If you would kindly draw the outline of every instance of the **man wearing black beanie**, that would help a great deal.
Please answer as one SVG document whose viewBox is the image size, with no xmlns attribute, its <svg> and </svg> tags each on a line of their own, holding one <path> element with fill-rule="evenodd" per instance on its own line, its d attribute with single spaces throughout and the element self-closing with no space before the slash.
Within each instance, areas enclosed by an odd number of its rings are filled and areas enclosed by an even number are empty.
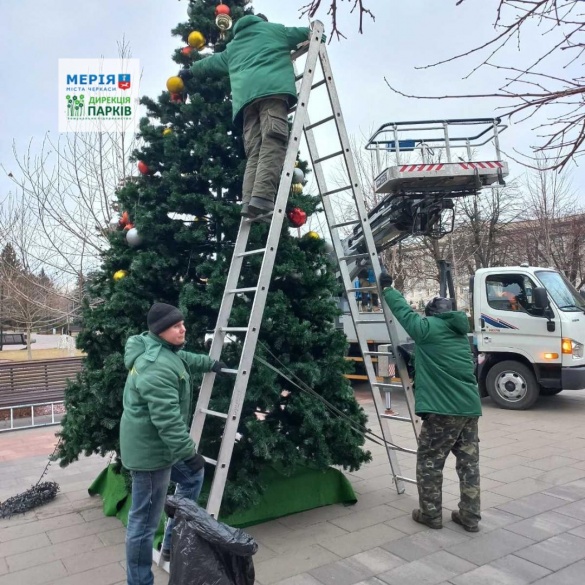
<svg viewBox="0 0 585 585">
<path fill-rule="evenodd" d="M 161 517 L 170 480 L 177 483 L 176 495 L 196 501 L 201 490 L 204 474 L 204 458 L 199 454 L 189 432 L 189 418 L 192 396 L 191 374 L 199 372 L 214 372 L 218 374 L 227 366 L 222 362 L 213 360 L 206 355 L 182 351 L 185 340 L 184 316 L 178 308 L 164 303 L 154 303 L 147 314 L 148 332 L 128 338 L 125 349 L 125 365 L 129 371 L 124 390 L 123 401 L 124 408 L 120 428 L 120 443 L 122 463 L 132 474 L 132 504 L 128 519 L 126 538 L 127 572 L 127 585 L 153 585 L 154 579 L 151 568 L 154 537 Z M 171 555 L 172 519 L 166 529 L 161 552 L 163 560 L 169 560 Z"/>
</svg>

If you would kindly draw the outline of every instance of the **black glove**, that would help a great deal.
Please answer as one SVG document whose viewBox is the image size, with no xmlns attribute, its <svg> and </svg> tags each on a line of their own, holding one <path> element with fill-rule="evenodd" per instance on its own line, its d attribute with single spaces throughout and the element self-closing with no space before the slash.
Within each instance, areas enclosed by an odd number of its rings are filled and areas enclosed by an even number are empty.
<svg viewBox="0 0 585 585">
<path fill-rule="evenodd" d="M 193 74 L 189 68 L 183 68 L 185 69 L 181 69 L 178 75 L 184 82 L 188 81 L 193 78 Z"/>
<path fill-rule="evenodd" d="M 224 362 L 220 361 L 215 361 L 211 367 L 211 371 L 215 372 L 215 373 L 220 376 L 224 376 L 228 374 L 221 372 L 222 369 L 227 369 L 228 367 Z"/>
<path fill-rule="evenodd" d="M 378 279 L 380 287 L 383 291 L 384 288 L 391 287 L 393 283 L 393 279 L 392 276 L 385 271 L 382 271 L 379 276 L 379 279 Z"/>
<path fill-rule="evenodd" d="M 184 463 L 194 472 L 198 472 L 204 467 L 205 463 L 205 459 L 199 453 L 194 453 L 192 456 L 184 460 Z"/>
</svg>

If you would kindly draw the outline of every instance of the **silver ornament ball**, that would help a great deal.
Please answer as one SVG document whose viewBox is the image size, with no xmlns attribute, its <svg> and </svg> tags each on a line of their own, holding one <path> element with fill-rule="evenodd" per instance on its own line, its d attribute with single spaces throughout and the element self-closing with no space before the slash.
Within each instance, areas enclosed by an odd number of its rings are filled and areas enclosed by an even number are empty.
<svg viewBox="0 0 585 585">
<path fill-rule="evenodd" d="M 142 244 L 143 240 L 142 236 L 138 232 L 137 228 L 131 228 L 127 233 L 126 238 L 128 243 L 130 247 L 136 247 Z"/>
<path fill-rule="evenodd" d="M 296 184 L 302 183 L 304 180 L 304 175 L 303 171 L 299 168 L 295 168 L 293 172 L 293 178 L 292 182 Z"/>
</svg>

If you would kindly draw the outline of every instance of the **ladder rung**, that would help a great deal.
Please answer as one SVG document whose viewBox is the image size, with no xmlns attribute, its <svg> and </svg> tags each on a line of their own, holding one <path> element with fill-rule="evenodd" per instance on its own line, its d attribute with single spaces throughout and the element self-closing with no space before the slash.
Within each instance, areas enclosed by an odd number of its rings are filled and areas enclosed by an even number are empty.
<svg viewBox="0 0 585 585">
<path fill-rule="evenodd" d="M 416 455 L 417 454 L 417 450 L 398 446 L 389 446 L 388 444 L 387 448 L 389 449 Z"/>
<path fill-rule="evenodd" d="M 264 253 L 266 250 L 266 248 L 263 248 L 259 249 L 248 251 L 238 254 L 238 257 L 242 257 L 249 256 L 253 255 L 258 254 Z"/>
<path fill-rule="evenodd" d="M 246 287 L 248 288 L 232 289 L 228 291 L 227 292 L 231 294 L 235 294 L 247 292 L 256 292 L 258 287 Z"/>
<path fill-rule="evenodd" d="M 231 369 L 225 368 L 221 370 L 222 374 L 230 374 L 237 375 L 238 371 L 237 369 Z"/>
<path fill-rule="evenodd" d="M 252 256 L 255 254 L 264 254 L 265 251 L 266 253 L 266 248 L 259 248 L 255 250 L 248 250 L 247 252 L 243 252 L 240 254 L 238 254 L 238 258 L 242 258 L 245 256 Z"/>
<path fill-rule="evenodd" d="M 347 293 L 357 292 L 364 291 L 376 291 L 379 289 L 375 286 L 371 286 L 373 287 L 354 287 L 346 290 Z"/>
<path fill-rule="evenodd" d="M 250 329 L 247 327 L 222 327 L 221 326 L 220 331 L 225 332 L 246 332 Z"/>
<path fill-rule="evenodd" d="M 325 156 L 317 159 L 314 161 L 314 165 L 320 164 L 322 162 L 341 155 L 344 154 L 344 150 L 340 150 L 340 151 L 335 152 Z"/>
<path fill-rule="evenodd" d="M 330 226 L 331 229 L 335 229 L 343 227 L 350 225 L 353 225 L 359 223 L 359 220 L 349 220 L 351 221 L 341 222 L 343 223 L 334 224 Z"/>
<path fill-rule="evenodd" d="M 326 192 L 323 193 L 322 196 L 323 197 L 329 196 L 334 194 L 352 189 L 352 185 L 347 185 L 347 186 L 339 188 Z M 359 223 L 359 220 L 354 220 L 346 222 L 332 226 L 333 227 L 348 225 L 355 223 Z"/>
<path fill-rule="evenodd" d="M 332 115 L 328 117 L 318 121 L 305 127 L 305 130 L 310 130 L 323 124 L 335 119 L 335 115 Z"/>
<path fill-rule="evenodd" d="M 398 475 L 396 475 L 395 478 L 396 480 L 400 480 L 408 483 L 417 484 L 417 481 L 413 479 Z"/>
<path fill-rule="evenodd" d="M 207 463 L 211 464 L 216 466 L 217 464 L 217 460 L 203 456 L 203 457 Z"/>
<path fill-rule="evenodd" d="M 361 258 L 369 258 L 371 254 L 367 253 L 363 253 L 359 254 L 355 254 L 346 256 L 342 256 L 338 259 L 340 260 L 351 260 Z"/>
<path fill-rule="evenodd" d="M 393 352 L 387 352 L 367 351 L 363 351 L 365 352 L 361 352 L 365 355 L 371 355 L 390 356 L 394 356 Z"/>
<path fill-rule="evenodd" d="M 389 419 L 395 420 L 403 422 L 412 422 L 412 419 L 409 417 L 405 417 L 397 415 L 392 415 L 384 414 L 384 413 L 380 415 L 380 418 Z"/>
<path fill-rule="evenodd" d="M 228 415 L 224 413 L 219 412 L 203 408 L 202 409 L 201 407 L 200 412 L 213 416 L 226 419 L 228 418 Z"/>
<path fill-rule="evenodd" d="M 313 85 L 311 86 L 311 90 L 313 90 L 317 88 L 326 83 L 326 82 L 325 78 L 317 82 Z M 333 115 L 332 118 L 334 117 Z"/>
<path fill-rule="evenodd" d="M 376 320 L 355 320 L 356 325 L 357 324 L 370 323 L 385 323 L 385 319 L 378 319 Z"/>
<path fill-rule="evenodd" d="M 400 387 L 395 384 L 381 383 L 373 383 L 372 386 L 374 386 L 382 388 L 395 388 Z"/>
</svg>

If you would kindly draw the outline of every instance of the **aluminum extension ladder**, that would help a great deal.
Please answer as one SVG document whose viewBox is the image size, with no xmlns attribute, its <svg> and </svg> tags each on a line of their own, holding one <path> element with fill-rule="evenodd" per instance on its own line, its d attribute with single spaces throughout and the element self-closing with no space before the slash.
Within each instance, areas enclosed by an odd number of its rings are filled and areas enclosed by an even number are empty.
<svg viewBox="0 0 585 585">
<path fill-rule="evenodd" d="M 347 225 L 360 223 L 366 235 L 368 253 L 361 256 L 368 256 L 376 274 L 380 274 L 380 264 L 367 219 L 367 214 L 334 84 L 323 38 L 323 24 L 315 20 L 309 44 L 291 55 L 294 60 L 307 53 L 303 75 L 297 75 L 297 82 L 300 86 L 291 133 L 266 243 L 264 249 L 246 250 L 252 222 L 265 221 L 266 217 L 242 218 L 233 254 L 209 355 L 214 360 L 220 360 L 226 337 L 236 333 L 245 335 L 238 369 L 227 369 L 222 371 L 236 376 L 228 413 L 221 413 L 208 409 L 216 373 L 204 374 L 191 428 L 191 437 L 199 445 L 207 415 L 222 418 L 226 421 L 217 460 L 205 457 L 206 461 L 216 467 L 207 505 L 207 512 L 217 518 L 219 513 L 259 333 L 282 227 L 295 164 L 303 131 L 306 137 L 314 170 L 322 197 L 335 251 L 338 258 L 345 289 L 354 293 L 359 290 L 352 287 L 347 266 L 348 258 L 344 257 L 338 229 Z M 372 359 L 378 352 L 370 352 L 360 322 L 356 296 L 348 295 L 352 315 L 358 336 L 388 452 L 393 477 L 399 494 L 404 491 L 403 481 L 413 481 L 401 476 L 395 452 L 397 448 L 388 445 L 392 440 L 379 389 L 384 385 L 377 382 Z M 312 128 L 330 121 L 335 122 L 342 147 L 339 152 L 319 159 Z M 327 190 L 321 162 L 336 156 L 343 156 L 349 173 L 350 183 L 346 189 Z M 311 90 L 326 83 L 332 109 L 332 115 L 312 125 L 309 121 L 308 104 Z M 333 195 L 351 189 L 358 219 L 348 222 L 335 223 L 331 199 Z M 242 293 L 254 293 L 254 298 L 248 325 L 244 327 L 228 327 L 235 296 Z M 238 289 L 238 283 L 244 259 L 253 255 L 263 255 L 257 286 Z M 414 419 L 412 390 L 404 361 L 398 353 L 391 352 L 402 380 L 407 381 L 404 386 L 411 417 L 389 417 L 401 420 L 412 420 L 416 433 L 418 422 Z M 382 317 L 388 324 L 391 339 L 396 339 L 396 328 L 386 306 Z M 323 79 L 313 84 L 317 62 L 321 63 Z M 403 451 L 416 451 L 398 448 Z"/>
</svg>

